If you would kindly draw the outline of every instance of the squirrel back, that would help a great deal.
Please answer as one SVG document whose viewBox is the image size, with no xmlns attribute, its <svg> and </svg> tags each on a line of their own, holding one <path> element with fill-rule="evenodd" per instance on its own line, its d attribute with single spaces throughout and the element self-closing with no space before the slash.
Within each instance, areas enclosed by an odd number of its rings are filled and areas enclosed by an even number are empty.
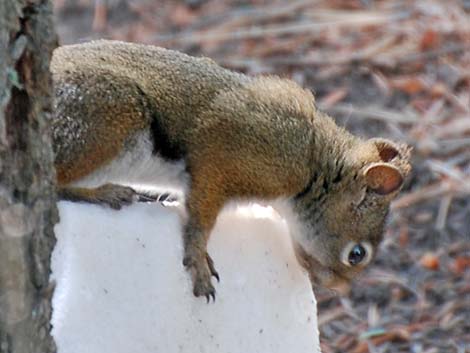
<svg viewBox="0 0 470 353">
<path fill-rule="evenodd" d="M 202 165 L 228 163 L 240 171 L 246 171 L 239 183 L 233 176 L 229 192 L 243 196 L 248 177 L 254 185 L 265 175 L 270 175 L 274 182 L 260 185 L 259 195 L 274 195 L 296 191 L 305 181 L 306 169 L 311 169 L 312 134 L 340 145 L 352 139 L 352 135 L 337 127 L 329 117 L 320 117 L 315 108 L 313 95 L 293 82 L 275 77 L 251 77 L 222 68 L 207 58 L 194 58 L 182 53 L 153 46 L 101 40 L 96 42 L 60 47 L 54 53 L 51 67 L 56 89 L 56 114 L 53 122 L 58 182 L 65 184 L 81 178 L 113 159 L 127 145 L 133 145 L 132 136 L 143 130 L 151 130 L 154 150 L 168 160 L 179 160 L 184 158 L 189 168 Z M 254 190 L 246 190 L 249 195 Z"/>
</svg>

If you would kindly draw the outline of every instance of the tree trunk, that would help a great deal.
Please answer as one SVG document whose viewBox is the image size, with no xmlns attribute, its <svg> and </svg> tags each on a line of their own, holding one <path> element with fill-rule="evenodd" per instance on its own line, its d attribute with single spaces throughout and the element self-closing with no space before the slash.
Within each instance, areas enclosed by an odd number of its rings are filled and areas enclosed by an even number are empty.
<svg viewBox="0 0 470 353">
<path fill-rule="evenodd" d="M 0 0 L 0 353 L 23 353 L 29 352 L 48 353 L 55 352 L 55 345 L 50 335 L 51 297 L 53 289 L 49 282 L 51 252 L 55 242 L 53 227 L 58 220 L 53 184 L 54 174 L 50 132 L 48 126 L 48 116 L 51 112 L 51 80 L 49 65 L 51 54 L 57 42 L 52 20 L 52 7 L 49 0 Z"/>
</svg>

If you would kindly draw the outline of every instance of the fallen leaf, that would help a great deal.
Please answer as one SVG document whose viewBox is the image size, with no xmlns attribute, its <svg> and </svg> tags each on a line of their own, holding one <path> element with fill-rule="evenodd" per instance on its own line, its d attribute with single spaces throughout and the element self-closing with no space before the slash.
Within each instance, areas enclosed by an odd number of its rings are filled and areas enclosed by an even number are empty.
<svg viewBox="0 0 470 353">
<path fill-rule="evenodd" d="M 448 89 L 445 84 L 439 82 L 433 85 L 432 86 L 430 90 L 431 94 L 434 98 L 438 98 L 444 96 L 447 92 L 448 94 Z"/>
<path fill-rule="evenodd" d="M 456 274 L 462 274 L 465 270 L 470 268 L 470 257 L 461 256 L 463 257 L 458 257 L 452 262 L 450 266 L 450 270 Z"/>
<path fill-rule="evenodd" d="M 438 47 L 440 43 L 440 38 L 439 33 L 434 30 L 430 29 L 426 31 L 425 31 L 421 38 L 420 47 L 423 51 L 432 49 Z"/>
<path fill-rule="evenodd" d="M 439 269 L 439 260 L 438 256 L 434 253 L 430 252 L 427 252 L 421 257 L 420 262 L 421 266 L 425 268 L 430 270 L 435 271 Z"/>
<path fill-rule="evenodd" d="M 391 84 L 393 88 L 400 90 L 406 93 L 411 95 L 419 93 L 425 90 L 426 87 L 422 79 L 421 79 L 417 77 L 401 77 L 403 78 L 398 78 L 391 80 Z"/>
</svg>

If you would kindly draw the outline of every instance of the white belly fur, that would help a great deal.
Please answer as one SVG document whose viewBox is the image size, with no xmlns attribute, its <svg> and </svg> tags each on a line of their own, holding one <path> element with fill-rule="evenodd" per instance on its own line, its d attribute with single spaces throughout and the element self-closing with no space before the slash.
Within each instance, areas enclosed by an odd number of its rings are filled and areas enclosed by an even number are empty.
<svg viewBox="0 0 470 353">
<path fill-rule="evenodd" d="M 108 183 L 113 183 L 132 186 L 145 189 L 157 187 L 181 192 L 185 193 L 188 183 L 189 177 L 185 169 L 185 164 L 183 160 L 172 162 L 166 160 L 157 154 L 152 153 L 153 146 L 148 132 L 138 134 L 134 147 L 130 150 L 122 153 L 109 163 L 83 178 L 71 184 L 71 186 L 86 187 L 96 187 Z"/>
</svg>

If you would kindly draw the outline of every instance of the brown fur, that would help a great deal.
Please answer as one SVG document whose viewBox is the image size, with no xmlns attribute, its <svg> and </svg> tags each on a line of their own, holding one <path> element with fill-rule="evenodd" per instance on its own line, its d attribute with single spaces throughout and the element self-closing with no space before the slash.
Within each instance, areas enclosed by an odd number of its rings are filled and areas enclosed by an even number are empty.
<svg viewBox="0 0 470 353">
<path fill-rule="evenodd" d="M 80 179 L 107 163 L 128 147 L 139 132 L 150 130 L 157 134 L 156 145 L 165 157 L 185 159 L 190 179 L 190 188 L 186 203 L 189 218 L 185 228 L 185 264 L 192 270 L 195 295 L 215 296 L 210 277 L 218 275 L 206 250 L 207 240 L 220 210 L 229 200 L 249 198 L 268 200 L 284 198 L 292 202 L 296 220 L 305 225 L 305 233 L 295 240 L 300 260 L 309 269 L 312 279 L 326 285 L 333 285 L 339 281 L 349 280 L 362 266 L 351 268 L 338 262 L 338 255 L 349 241 L 369 241 L 375 248 L 379 243 L 389 203 L 399 190 L 410 168 L 408 147 L 383 139 L 363 140 L 350 134 L 315 108 L 312 94 L 291 81 L 273 77 L 249 77 L 223 69 L 207 58 L 197 58 L 156 47 L 108 41 L 100 41 L 59 48 L 55 51 L 51 67 L 56 88 L 56 113 L 53 121 L 58 181 L 66 198 L 91 200 L 95 192 L 68 188 L 67 184 Z M 315 242 L 314 250 L 304 248 L 310 242 Z"/>
</svg>

